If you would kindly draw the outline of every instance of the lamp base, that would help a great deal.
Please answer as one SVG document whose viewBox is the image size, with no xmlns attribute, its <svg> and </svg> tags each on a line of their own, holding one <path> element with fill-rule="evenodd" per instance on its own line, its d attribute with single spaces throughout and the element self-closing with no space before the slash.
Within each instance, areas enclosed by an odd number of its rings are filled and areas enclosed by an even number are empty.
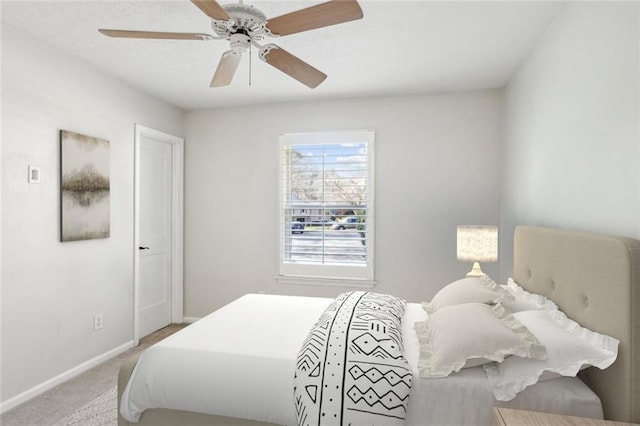
<svg viewBox="0 0 640 426">
<path fill-rule="evenodd" d="M 466 274 L 467 277 L 481 277 L 486 275 L 481 269 L 479 262 L 474 262 L 473 266 L 471 271 Z"/>
</svg>

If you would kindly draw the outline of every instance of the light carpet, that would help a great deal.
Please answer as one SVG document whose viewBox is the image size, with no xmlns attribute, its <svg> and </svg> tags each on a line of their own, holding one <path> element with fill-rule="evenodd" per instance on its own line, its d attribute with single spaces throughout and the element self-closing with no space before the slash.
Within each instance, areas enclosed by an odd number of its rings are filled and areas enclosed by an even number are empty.
<svg viewBox="0 0 640 426">
<path fill-rule="evenodd" d="M 57 422 L 52 426 L 70 426 L 74 425 L 89 426 L 117 426 L 117 389 L 114 387 L 100 395 L 83 406 L 70 415 Z"/>
</svg>

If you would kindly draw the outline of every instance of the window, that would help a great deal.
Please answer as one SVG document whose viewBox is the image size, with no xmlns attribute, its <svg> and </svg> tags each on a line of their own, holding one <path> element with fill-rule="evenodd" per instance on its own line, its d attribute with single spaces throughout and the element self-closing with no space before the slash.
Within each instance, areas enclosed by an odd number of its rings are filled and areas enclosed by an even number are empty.
<svg viewBox="0 0 640 426">
<path fill-rule="evenodd" d="M 370 130 L 280 135 L 280 278 L 292 277 L 323 280 L 357 280 L 363 282 L 373 282 L 374 217 L 373 213 L 374 175 L 373 163 L 374 155 L 374 132 Z"/>
</svg>

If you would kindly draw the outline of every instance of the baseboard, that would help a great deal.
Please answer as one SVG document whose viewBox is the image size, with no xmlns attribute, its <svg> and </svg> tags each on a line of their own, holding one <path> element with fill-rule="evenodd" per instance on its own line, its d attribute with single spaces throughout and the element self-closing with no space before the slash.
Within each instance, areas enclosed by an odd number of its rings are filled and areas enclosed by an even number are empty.
<svg viewBox="0 0 640 426">
<path fill-rule="evenodd" d="M 3 413 L 41 394 L 66 381 L 71 379 L 108 360 L 134 347 L 134 342 L 130 341 L 126 343 L 100 355 L 85 362 L 61 374 L 11 398 L 0 403 L 0 413 Z"/>
<path fill-rule="evenodd" d="M 197 321 L 202 318 L 194 317 L 183 317 L 183 322 L 185 323 L 189 323 L 189 324 L 193 323 Z"/>
</svg>

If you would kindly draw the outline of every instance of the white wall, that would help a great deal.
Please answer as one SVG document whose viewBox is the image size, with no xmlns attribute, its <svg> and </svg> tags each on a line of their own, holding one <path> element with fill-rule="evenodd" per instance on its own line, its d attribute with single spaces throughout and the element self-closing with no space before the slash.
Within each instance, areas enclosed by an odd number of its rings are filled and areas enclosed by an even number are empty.
<svg viewBox="0 0 640 426">
<path fill-rule="evenodd" d="M 499 90 L 473 93 L 289 104 L 220 110 L 193 111 L 186 114 L 185 219 L 185 316 L 200 317 L 247 292 L 287 293 L 305 295 L 334 296 L 345 288 L 287 285 L 276 283 L 278 243 L 278 137 L 281 133 L 371 128 L 376 130 L 376 278 L 379 282 L 374 291 L 392 293 L 415 301 L 426 300 L 447 283 L 464 275 L 472 266 L 455 260 L 456 226 L 460 224 L 495 224 L 499 223 L 501 98 Z M 486 266 L 487 273 L 497 274 L 496 264 Z"/>
<path fill-rule="evenodd" d="M 503 154 L 503 250 L 501 263 L 503 278 L 511 273 L 512 253 L 512 230 L 517 223 L 569 228 L 640 238 L 640 30 L 640 4 L 636 2 L 614 3 L 570 2 L 552 25 L 505 90 L 505 138 Z"/>
<path fill-rule="evenodd" d="M 2 30 L 2 324 L 2 400 L 5 407 L 21 395 L 83 363 L 130 342 L 133 337 L 133 163 L 134 122 L 178 135 L 182 133 L 182 111 L 134 90 L 78 59 L 51 48 L 3 25 Z M 110 140 L 111 182 L 111 237 L 107 239 L 59 243 L 59 129 L 68 130 Z M 42 182 L 38 185 L 27 183 L 27 165 L 41 167 Z M 104 313 L 104 328 L 96 333 L 93 328 L 93 313 Z"/>
</svg>

